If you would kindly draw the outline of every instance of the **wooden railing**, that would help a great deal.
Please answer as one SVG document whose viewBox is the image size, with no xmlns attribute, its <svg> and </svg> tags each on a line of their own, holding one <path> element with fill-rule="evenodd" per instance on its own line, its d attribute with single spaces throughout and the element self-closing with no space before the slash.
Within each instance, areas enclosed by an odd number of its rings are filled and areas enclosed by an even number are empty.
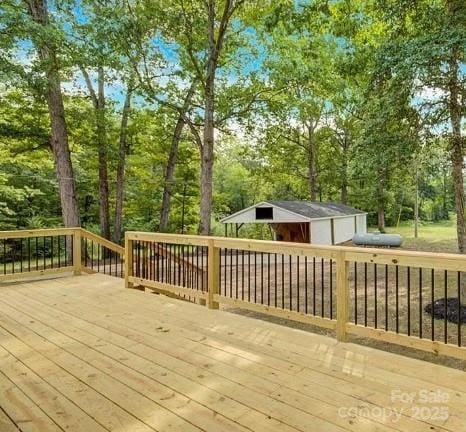
<svg viewBox="0 0 466 432">
<path fill-rule="evenodd" d="M 339 341 L 346 341 L 349 335 L 366 337 L 419 349 L 466 359 L 466 332 L 462 325 L 466 322 L 465 287 L 466 257 L 460 255 L 313 245 L 240 239 L 131 232 L 126 233 L 124 248 L 81 228 L 54 229 L 0 232 L 0 281 L 67 272 L 98 272 L 125 278 L 126 287 L 146 287 L 165 294 L 180 297 L 216 308 L 222 305 L 247 309 L 334 330 Z"/>
<path fill-rule="evenodd" d="M 220 304 L 247 309 L 335 330 L 337 340 L 346 341 L 349 335 L 359 336 L 466 359 L 466 331 L 461 327 L 466 321 L 466 306 L 462 306 L 464 275 L 466 271 L 466 257 L 452 254 L 438 254 L 408 251 L 331 246 L 317 246 L 304 244 L 150 233 L 128 232 L 125 238 L 126 265 L 125 278 L 127 287 L 147 287 L 166 294 L 184 297 L 207 305 L 211 308 L 218 308 Z"/>
<path fill-rule="evenodd" d="M 84 229 L 80 229 L 78 233 L 81 243 L 81 271 L 89 273 L 101 273 L 117 277 L 124 277 L 124 261 L 125 252 L 124 248 L 110 241 Z"/>
<path fill-rule="evenodd" d="M 23 230 L 19 231 L 0 231 L 0 281 L 14 280 L 26 277 L 33 277 L 57 273 L 73 272 L 77 274 L 84 272 L 92 273 L 98 272 L 113 276 L 124 277 L 124 248 L 81 228 L 61 228 L 57 229 Z"/>
</svg>

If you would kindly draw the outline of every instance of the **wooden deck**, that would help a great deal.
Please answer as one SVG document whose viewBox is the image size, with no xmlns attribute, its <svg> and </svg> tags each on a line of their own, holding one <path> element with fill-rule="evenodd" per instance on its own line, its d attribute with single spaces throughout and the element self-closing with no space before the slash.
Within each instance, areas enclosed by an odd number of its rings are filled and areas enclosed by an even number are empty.
<svg viewBox="0 0 466 432">
<path fill-rule="evenodd" d="M 456 370 L 352 344 L 343 344 L 322 336 L 139 291 L 124 289 L 122 280 L 102 275 L 84 275 L 0 286 L 0 431 L 120 431 L 252 431 L 257 432 L 326 431 L 466 431 L 466 373 Z"/>
</svg>

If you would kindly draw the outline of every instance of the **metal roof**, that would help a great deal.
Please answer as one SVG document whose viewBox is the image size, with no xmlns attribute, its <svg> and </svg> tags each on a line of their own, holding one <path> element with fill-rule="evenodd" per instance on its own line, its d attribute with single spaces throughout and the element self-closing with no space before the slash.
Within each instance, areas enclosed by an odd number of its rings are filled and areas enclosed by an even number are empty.
<svg viewBox="0 0 466 432">
<path fill-rule="evenodd" d="M 295 217 L 297 222 L 309 221 L 313 219 L 322 219 L 362 214 L 366 214 L 367 213 L 341 203 L 331 202 L 291 201 L 279 200 L 281 201 L 263 201 L 239 211 L 222 219 L 220 222 L 225 223 L 235 219 L 257 207 L 273 206 L 287 212 L 291 217 Z M 246 223 L 260 222 L 256 220 L 252 221 L 253 220 Z M 264 220 L 261 222 L 265 223 L 268 221 Z M 241 224 L 246 221 L 241 220 Z"/>
<path fill-rule="evenodd" d="M 318 218 L 333 217 L 351 215 L 364 214 L 364 212 L 352 207 L 340 203 L 332 202 L 323 202 L 301 201 L 266 201 L 270 204 L 310 218 Z"/>
</svg>

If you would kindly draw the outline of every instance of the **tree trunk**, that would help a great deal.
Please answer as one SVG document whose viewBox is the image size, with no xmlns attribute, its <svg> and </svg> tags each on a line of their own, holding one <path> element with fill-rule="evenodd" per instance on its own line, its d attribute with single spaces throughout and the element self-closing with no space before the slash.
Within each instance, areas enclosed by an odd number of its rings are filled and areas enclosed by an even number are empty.
<svg viewBox="0 0 466 432">
<path fill-rule="evenodd" d="M 190 105 L 192 97 L 194 93 L 195 85 L 193 83 L 187 93 L 182 107 L 177 120 L 172 138 L 171 146 L 164 174 L 164 188 L 162 198 L 162 203 L 159 226 L 159 231 L 166 231 L 168 227 L 174 176 L 175 167 L 178 153 L 179 144 L 181 140 L 181 135 L 185 125 L 186 124 L 185 117 Z"/>
<path fill-rule="evenodd" d="M 213 176 L 214 148 L 214 123 L 213 116 L 214 110 L 213 93 L 207 92 L 206 93 L 205 120 L 203 138 L 203 143 L 201 151 L 201 181 L 200 220 L 200 224 L 199 231 L 201 235 L 209 235 L 211 231 L 212 198 L 213 194 L 212 182 Z"/>
<path fill-rule="evenodd" d="M 341 184 L 341 202 L 346 205 L 348 201 L 348 139 L 345 132 L 342 149 L 342 161 Z"/>
<path fill-rule="evenodd" d="M 454 47 L 454 52 L 450 61 L 449 104 L 450 121 L 452 130 L 451 137 L 451 157 L 452 169 L 455 198 L 455 205 L 457 221 L 457 235 L 458 249 L 460 253 L 466 253 L 466 232 L 464 198 L 464 187 L 463 170 L 464 162 L 463 141 L 461 133 L 461 109 L 460 96 L 461 88 L 459 82 L 458 75 L 459 69 L 457 57 L 457 51 Z"/>
<path fill-rule="evenodd" d="M 83 75 L 94 107 L 95 119 L 95 132 L 98 150 L 99 195 L 99 210 L 100 232 L 103 237 L 109 239 L 110 237 L 109 197 L 108 175 L 106 117 L 105 108 L 105 95 L 104 90 L 105 78 L 102 65 L 98 67 L 98 90 L 96 95 L 93 84 L 87 71 L 82 65 L 80 68 Z"/>
<path fill-rule="evenodd" d="M 383 168 L 379 173 L 379 177 L 377 181 L 377 216 L 378 230 L 383 233 L 385 232 L 385 180 L 386 174 Z"/>
<path fill-rule="evenodd" d="M 414 238 L 418 238 L 419 224 L 419 190 L 418 177 L 416 174 L 416 188 L 415 193 L 414 214 Z"/>
<path fill-rule="evenodd" d="M 80 222 L 78 206 L 76 196 L 76 191 L 74 174 L 71 159 L 68 140 L 68 134 L 61 88 L 59 69 L 55 47 L 51 44 L 38 39 L 34 41 L 40 60 L 45 67 L 45 74 L 47 82 L 46 95 L 51 127 L 51 146 L 54 158 L 60 198 L 63 221 L 66 227 L 75 227 L 80 226 Z M 48 25 L 48 18 L 47 5 L 45 0 L 26 0 L 28 11 L 34 21 L 44 27 Z M 33 39 L 35 35 L 31 35 Z"/>
<path fill-rule="evenodd" d="M 127 91 L 124 104 L 121 121 L 119 143 L 119 148 L 116 183 L 116 194 L 115 215 L 113 239 L 115 243 L 120 244 L 122 238 L 123 222 L 124 185 L 125 179 L 126 157 L 128 152 L 127 129 L 131 105 L 132 89 L 132 81 L 130 80 Z"/>
<path fill-rule="evenodd" d="M 307 148 L 308 164 L 308 183 L 310 199 L 312 201 L 316 201 L 317 197 L 318 187 L 317 183 L 318 179 L 317 166 L 317 157 L 316 144 L 314 138 L 314 130 L 312 126 L 308 126 L 308 144 Z"/>
<path fill-rule="evenodd" d="M 458 249 L 460 253 L 466 253 L 466 232 L 465 213 L 464 180 L 463 176 L 464 158 L 463 139 L 461 131 L 463 112 L 463 107 L 461 102 L 461 98 L 463 89 L 459 74 L 460 70 L 461 56 L 463 47 L 460 43 L 456 43 L 452 46 L 449 60 L 448 80 L 449 112 L 451 131 L 450 137 L 451 151 L 452 176 L 454 191 L 455 201 L 457 236 Z M 446 1 L 446 12 L 451 21 L 450 25 L 455 27 L 462 28 L 461 14 L 463 6 L 463 2 L 455 0 Z M 466 287 L 462 287 L 463 294 L 466 295 Z"/>
<path fill-rule="evenodd" d="M 201 151 L 201 178 L 200 191 L 201 195 L 200 202 L 200 215 L 199 234 L 208 236 L 211 232 L 211 225 L 213 186 L 212 187 L 213 173 L 214 151 L 214 122 L 215 100 L 215 77 L 219 51 L 219 47 L 215 39 L 215 27 L 216 17 L 214 0 L 209 0 L 207 4 L 208 12 L 208 41 L 209 49 L 204 86 L 204 101 L 205 105 L 204 116 L 204 120 L 203 141 Z"/>
<path fill-rule="evenodd" d="M 107 239 L 111 238 L 110 237 L 109 196 L 108 171 L 108 160 L 106 122 L 104 84 L 105 80 L 103 68 L 100 66 L 98 69 L 98 105 L 96 111 L 96 129 L 98 145 L 99 177 L 99 206 L 100 228 L 101 236 Z"/>
</svg>

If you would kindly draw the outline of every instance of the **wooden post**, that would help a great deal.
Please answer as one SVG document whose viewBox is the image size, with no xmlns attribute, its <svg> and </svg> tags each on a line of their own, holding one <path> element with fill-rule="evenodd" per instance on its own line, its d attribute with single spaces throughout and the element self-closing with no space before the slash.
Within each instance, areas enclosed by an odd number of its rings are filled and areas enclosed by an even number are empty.
<svg viewBox="0 0 466 432">
<path fill-rule="evenodd" d="M 348 263 L 345 258 L 345 252 L 343 251 L 338 252 L 337 265 L 337 274 L 336 278 L 337 288 L 337 315 L 336 336 L 338 341 L 345 342 L 347 341 L 346 325 L 348 321 L 348 298 L 349 292 L 348 269 Z"/>
<path fill-rule="evenodd" d="M 219 283 L 220 261 L 220 249 L 214 246 L 214 240 L 209 240 L 208 251 L 208 299 L 207 304 L 208 308 L 213 309 L 219 309 L 219 303 L 214 300 L 214 295 L 219 294 L 219 288 L 218 281 Z"/>
<path fill-rule="evenodd" d="M 132 274 L 133 266 L 133 246 L 132 241 L 133 240 L 129 239 L 128 233 L 125 233 L 125 247 L 124 262 L 125 284 L 125 288 L 133 288 L 133 283 L 129 282 L 129 278 L 134 274 Z"/>
<path fill-rule="evenodd" d="M 74 272 L 73 270 L 74 275 L 80 275 L 82 270 L 82 251 L 81 242 L 81 228 L 76 228 L 73 234 L 73 264 Z"/>
</svg>

